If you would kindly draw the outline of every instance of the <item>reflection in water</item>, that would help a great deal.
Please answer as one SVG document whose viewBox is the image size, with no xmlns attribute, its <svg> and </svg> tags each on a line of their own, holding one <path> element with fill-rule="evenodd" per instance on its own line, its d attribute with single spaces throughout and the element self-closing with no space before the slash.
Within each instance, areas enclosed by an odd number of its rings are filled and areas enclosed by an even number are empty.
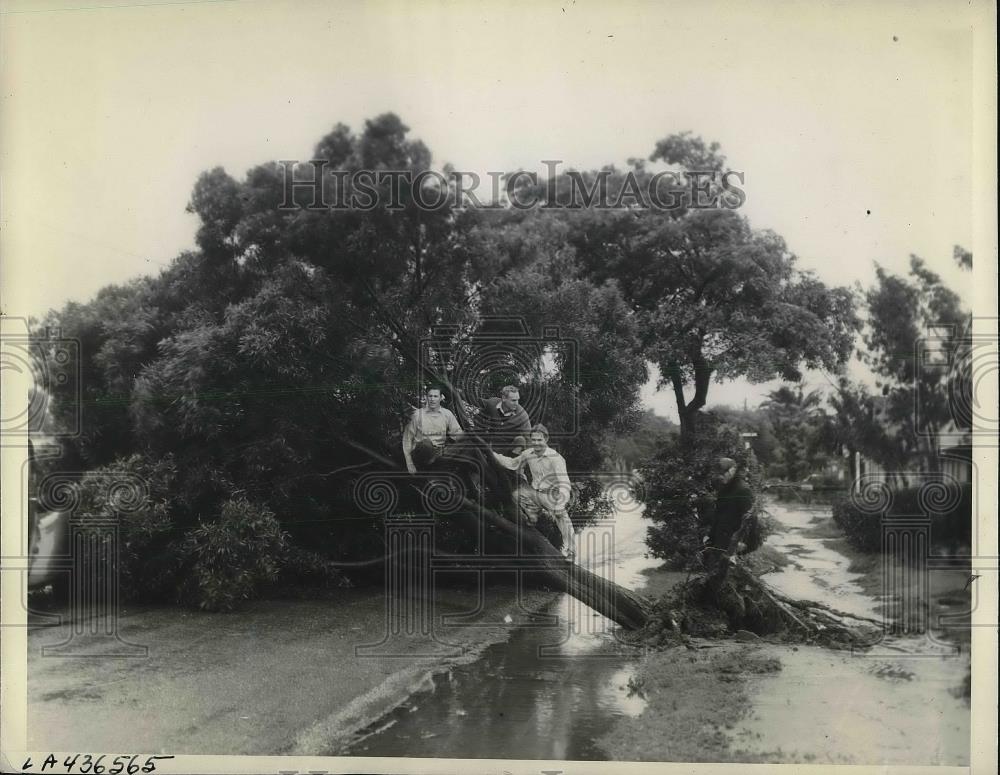
<svg viewBox="0 0 1000 775">
<path fill-rule="evenodd" d="M 559 616 L 557 627 L 515 627 L 509 641 L 489 647 L 478 661 L 433 677 L 433 687 L 417 694 L 359 735 L 344 755 L 439 757 L 456 758 L 607 759 L 594 742 L 615 718 L 639 716 L 646 702 L 629 691 L 628 684 L 640 653 L 617 642 L 612 623 L 569 596 L 560 596 L 545 612 Z M 587 568 L 598 574 L 635 589 L 642 581 L 641 571 L 659 563 L 643 557 L 646 523 L 637 512 L 619 513 L 614 521 L 614 549 L 601 540 L 587 542 L 583 536 Z"/>
<path fill-rule="evenodd" d="M 622 666 L 623 656 L 585 658 L 539 657 L 538 646 L 552 641 L 552 633 L 540 628 L 517 630 L 509 642 L 491 646 L 478 661 L 434 677 L 434 687 L 413 697 L 367 731 L 345 754 L 356 755 L 480 758 L 589 759 L 606 758 L 593 742 L 615 717 L 639 715 L 645 703 L 636 694 L 631 696 L 627 686 L 633 665 Z"/>
</svg>

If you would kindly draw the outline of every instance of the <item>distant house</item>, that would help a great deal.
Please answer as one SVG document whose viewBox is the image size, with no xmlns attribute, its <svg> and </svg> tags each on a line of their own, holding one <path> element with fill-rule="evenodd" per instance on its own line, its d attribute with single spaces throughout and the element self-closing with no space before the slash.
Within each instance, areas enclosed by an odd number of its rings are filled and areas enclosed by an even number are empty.
<svg viewBox="0 0 1000 775">
<path fill-rule="evenodd" d="M 942 472 L 959 482 L 972 483 L 972 437 L 970 431 L 957 428 L 953 422 L 947 427 L 943 430 L 938 439 L 938 455 L 941 465 Z"/>
<path fill-rule="evenodd" d="M 939 431 L 935 441 L 940 474 L 959 483 L 968 483 L 972 481 L 972 440 L 970 432 L 960 428 L 952 422 Z M 878 462 L 869 458 L 861 453 L 855 453 L 853 464 L 856 489 L 862 479 L 869 480 L 882 477 L 889 479 L 891 484 L 902 486 L 915 486 L 927 480 L 931 472 L 924 470 L 919 462 L 910 463 L 901 470 L 897 468 L 890 471 Z M 893 423 L 888 418 L 885 412 L 885 403 L 883 398 L 875 404 L 875 419 L 884 423 L 892 436 Z"/>
</svg>

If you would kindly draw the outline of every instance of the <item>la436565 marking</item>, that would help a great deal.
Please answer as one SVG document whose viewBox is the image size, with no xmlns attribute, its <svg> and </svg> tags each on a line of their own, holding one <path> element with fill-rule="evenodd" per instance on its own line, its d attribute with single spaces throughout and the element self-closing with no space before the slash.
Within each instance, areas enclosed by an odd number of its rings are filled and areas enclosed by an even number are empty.
<svg viewBox="0 0 1000 775">
<path fill-rule="evenodd" d="M 64 758 L 61 763 L 54 754 L 49 754 L 36 769 L 30 757 L 25 760 L 21 768 L 21 772 L 47 772 L 61 765 L 65 773 L 79 773 L 79 775 L 133 775 L 140 773 L 150 774 L 156 771 L 156 761 L 175 758 L 171 755 L 149 755 L 143 761 L 140 754 L 112 756 L 105 753 L 96 757 L 91 754 L 75 754 Z M 111 763 L 105 763 L 109 758 Z"/>
</svg>

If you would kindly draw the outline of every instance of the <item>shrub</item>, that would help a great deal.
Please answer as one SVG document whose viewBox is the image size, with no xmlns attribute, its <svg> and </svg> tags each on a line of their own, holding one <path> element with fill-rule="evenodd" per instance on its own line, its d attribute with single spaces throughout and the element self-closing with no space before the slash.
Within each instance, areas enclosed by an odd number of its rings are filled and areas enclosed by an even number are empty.
<svg viewBox="0 0 1000 775">
<path fill-rule="evenodd" d="M 195 522 L 174 458 L 135 454 L 84 473 L 75 485 L 75 518 L 114 519 L 117 529 L 116 569 L 103 566 L 91 570 L 103 574 L 117 569 L 120 593 L 124 599 L 146 602 L 183 602 L 209 610 L 231 610 L 238 601 L 252 597 L 274 582 L 287 587 L 313 586 L 319 588 L 347 586 L 345 578 L 329 558 L 290 543 L 271 510 L 246 498 L 223 499 L 215 520 Z"/>
<path fill-rule="evenodd" d="M 351 586 L 348 581 L 332 560 L 317 553 L 302 549 L 289 543 L 280 564 L 278 582 L 284 587 L 298 588 L 309 587 L 320 589 Z"/>
<path fill-rule="evenodd" d="M 190 574 L 182 588 L 182 598 L 205 610 L 230 611 L 241 601 L 254 597 L 263 585 L 276 582 L 288 549 L 287 539 L 274 514 L 259 504 L 240 498 L 225 502 L 216 521 L 202 524 L 190 531 L 185 542 L 185 552 L 190 560 Z"/>
<path fill-rule="evenodd" d="M 971 483 L 956 484 L 932 480 L 919 485 L 892 491 L 887 507 L 877 511 L 860 507 L 856 497 L 845 497 L 834 503 L 833 518 L 844 532 L 847 539 L 855 548 L 867 552 L 877 552 L 882 550 L 883 522 L 890 522 L 895 518 L 929 517 L 931 546 L 934 551 L 948 550 L 955 551 L 966 548 L 971 544 L 972 504 Z"/>
<path fill-rule="evenodd" d="M 172 494 L 175 488 L 176 467 L 171 456 L 155 459 L 135 454 L 83 474 L 79 482 L 79 503 L 76 509 L 77 516 L 111 517 L 117 522 L 119 587 L 125 599 L 162 601 L 173 598 L 182 561 L 180 549 L 182 534 L 174 524 L 175 505 Z"/>
<path fill-rule="evenodd" d="M 760 471 L 751 451 L 745 449 L 741 438 L 735 429 L 710 415 L 703 415 L 700 420 L 697 432 L 687 439 L 675 435 L 664 442 L 653 460 L 640 470 L 646 486 L 645 496 L 646 514 L 655 524 L 647 532 L 647 543 L 653 556 L 664 559 L 673 568 L 690 568 L 695 566 L 697 554 L 701 547 L 701 538 L 714 510 L 716 486 L 713 478 L 718 457 L 731 457 L 746 470 L 745 480 L 759 500 Z M 763 529 L 759 524 L 749 548 L 755 549 L 763 541 Z"/>
</svg>

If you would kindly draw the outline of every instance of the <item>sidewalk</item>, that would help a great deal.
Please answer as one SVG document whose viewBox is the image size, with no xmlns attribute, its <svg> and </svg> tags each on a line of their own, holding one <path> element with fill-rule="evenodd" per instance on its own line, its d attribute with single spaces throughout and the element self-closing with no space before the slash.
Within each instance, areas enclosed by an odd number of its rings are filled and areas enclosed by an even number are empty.
<svg viewBox="0 0 1000 775">
<path fill-rule="evenodd" d="M 439 630 L 440 614 L 476 611 L 479 602 L 474 592 L 447 589 L 440 594 L 435 609 L 435 633 L 458 649 L 407 637 L 392 640 L 391 656 L 357 657 L 354 647 L 383 640 L 386 628 L 386 609 L 382 590 L 334 590 L 327 600 L 260 601 L 235 614 L 209 614 L 167 607 L 123 612 L 119 622 L 122 639 L 148 647 L 148 658 L 74 658 L 41 656 L 42 647 L 67 640 L 70 625 L 32 629 L 29 635 L 28 678 L 28 746 L 36 750 L 147 751 L 152 753 L 277 754 L 323 755 L 335 751 L 353 730 L 370 723 L 402 700 L 433 673 L 457 662 L 472 661 L 488 645 L 506 640 L 518 620 L 510 589 L 489 589 L 483 607 L 466 626 Z M 528 592 L 525 608 L 539 610 L 555 597 L 555 592 Z M 506 614 L 514 612 L 514 623 L 503 622 Z"/>
</svg>

